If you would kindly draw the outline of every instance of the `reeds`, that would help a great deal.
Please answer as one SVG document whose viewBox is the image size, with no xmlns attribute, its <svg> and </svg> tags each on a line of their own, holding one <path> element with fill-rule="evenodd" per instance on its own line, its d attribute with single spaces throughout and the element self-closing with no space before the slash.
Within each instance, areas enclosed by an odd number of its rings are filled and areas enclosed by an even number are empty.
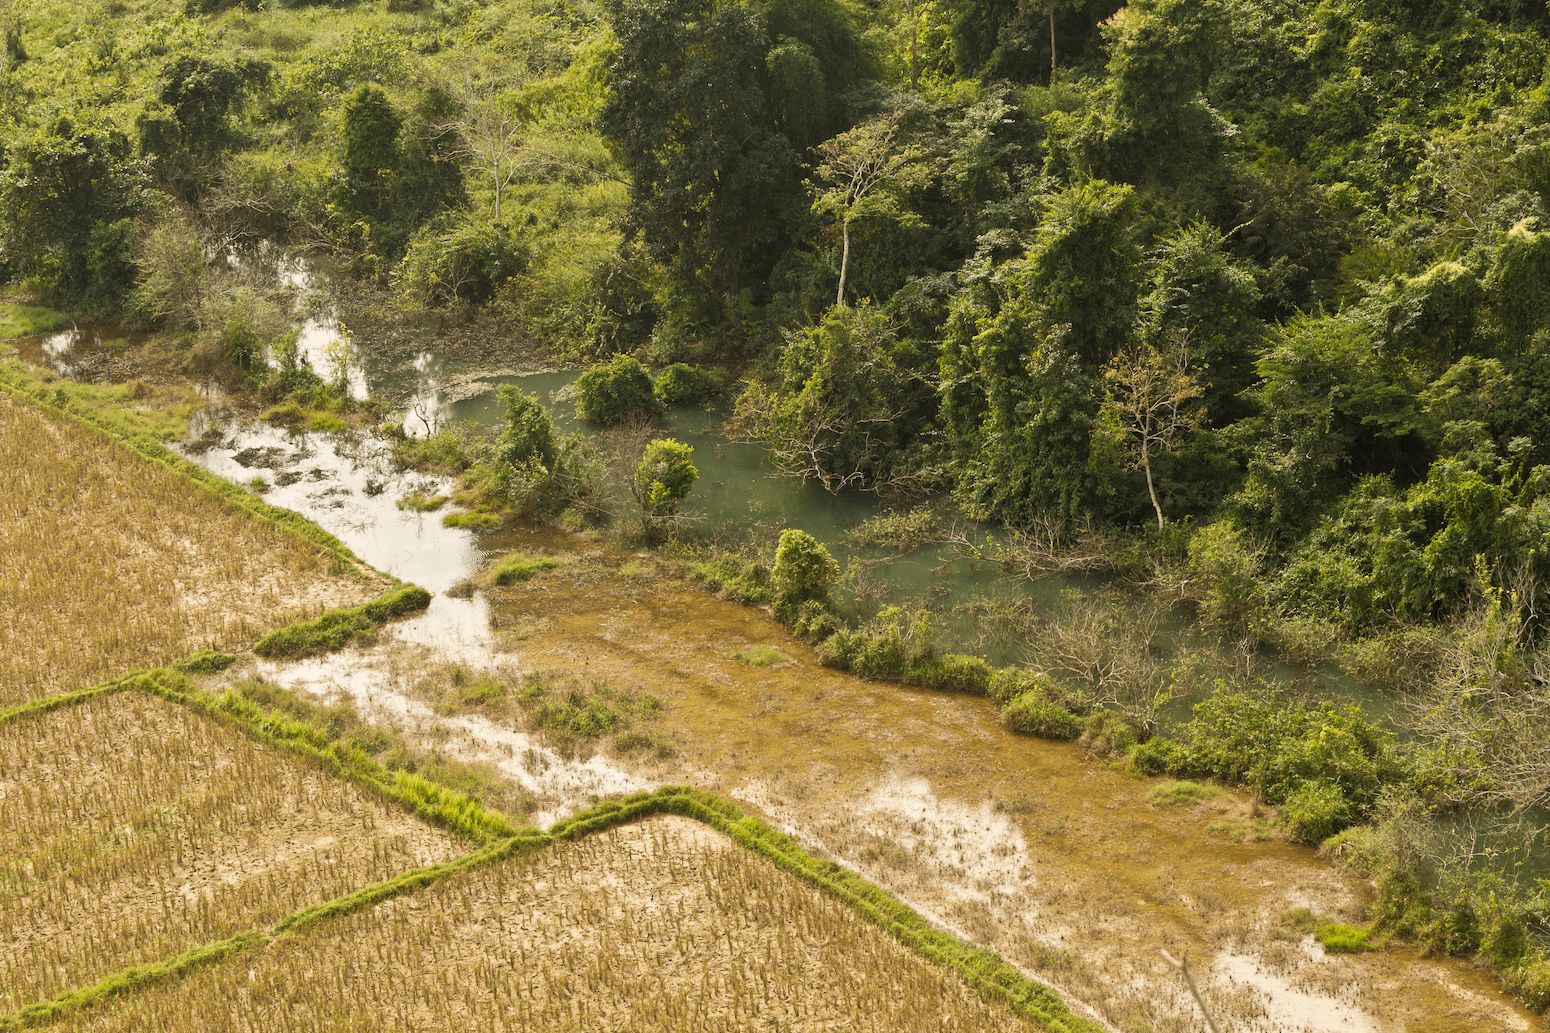
<svg viewBox="0 0 1550 1033">
<path fill-rule="evenodd" d="M 199 969 L 182 981 L 145 989 L 97 1011 L 71 1016 L 70 1029 L 220 1033 L 276 1028 L 298 1033 L 340 1029 L 563 1031 L 581 1029 L 690 1033 L 712 1030 L 839 1030 L 886 1033 L 1028 1029 L 1007 1007 L 976 995 L 950 972 L 930 964 L 832 898 L 699 825 L 666 816 L 509 858 L 274 942 L 267 951 Z"/>
<path fill-rule="evenodd" d="M 118 692 L 0 724 L 0 1016 L 135 965 L 152 962 L 267 923 L 411 869 L 457 857 L 469 848 L 460 838 L 424 824 L 388 800 L 184 707 L 137 692 Z"/>
<path fill-rule="evenodd" d="M 0 492 L 0 706 L 93 683 L 130 667 L 167 662 L 201 647 L 245 645 L 255 633 L 326 606 L 353 603 L 373 589 L 363 580 L 339 576 L 340 557 L 236 509 L 165 468 L 145 460 L 84 425 L 44 412 L 0 390 L 0 454 L 6 488 Z"/>
</svg>

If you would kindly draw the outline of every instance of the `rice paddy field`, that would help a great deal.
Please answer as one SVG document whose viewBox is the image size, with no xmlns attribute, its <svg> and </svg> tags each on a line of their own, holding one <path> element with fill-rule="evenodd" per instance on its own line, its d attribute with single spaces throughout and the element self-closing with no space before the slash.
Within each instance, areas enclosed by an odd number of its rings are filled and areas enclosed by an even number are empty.
<svg viewBox="0 0 1550 1033">
<path fill-rule="evenodd" d="M 340 761 L 329 743 L 262 710 L 232 709 L 189 685 L 137 677 L 104 692 L 65 694 L 208 647 L 241 648 L 268 629 L 373 595 L 381 585 L 348 569 L 338 556 L 234 506 L 104 434 L 0 391 L 0 448 L 9 478 L 0 514 L 0 1029 L 208 1031 L 375 1029 L 573 1031 L 848 1030 L 897 1033 L 1033 1029 L 1005 998 L 984 996 L 948 965 L 935 963 L 846 902 L 709 824 L 664 814 L 572 839 L 523 831 L 422 779 L 406 792 L 372 761 Z M 448 798 L 481 828 L 474 842 L 422 819 Z"/>
<path fill-rule="evenodd" d="M 0 724 L 0 1016 L 105 977 L 131 965 L 159 961 L 205 943 L 275 922 L 306 906 L 330 900 L 415 868 L 452 859 L 474 849 L 459 837 L 423 823 L 398 806 L 293 755 L 258 743 L 233 727 L 152 695 L 125 691 Z"/>
<path fill-rule="evenodd" d="M 536 1033 L 588 1030 L 694 1033 L 725 1030 L 843 1030 L 861 1033 L 936 1033 L 1030 1029 L 1006 1007 L 973 994 L 954 974 L 931 965 L 817 889 L 689 819 L 662 816 L 472 869 L 418 892 L 329 923 L 305 935 L 279 940 L 259 956 L 242 955 L 201 970 L 186 980 L 127 997 L 54 1029 L 175 1033 L 245 1033 L 258 1027 L 300 1033 L 353 1029 L 513 1031 Z"/>
<path fill-rule="evenodd" d="M 43 411 L 0 391 L 0 456 L 4 457 L 5 489 L 0 494 L 0 707 L 102 681 L 129 668 L 162 664 L 201 648 L 244 646 L 256 634 L 326 608 L 362 602 L 381 586 L 341 572 L 337 556 L 240 511 L 95 431 Z"/>
</svg>

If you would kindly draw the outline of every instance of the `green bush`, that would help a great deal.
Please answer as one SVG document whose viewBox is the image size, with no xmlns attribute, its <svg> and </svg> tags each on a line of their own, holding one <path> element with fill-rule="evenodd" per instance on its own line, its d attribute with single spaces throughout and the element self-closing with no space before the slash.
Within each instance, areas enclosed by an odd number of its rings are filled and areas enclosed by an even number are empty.
<svg viewBox="0 0 1550 1033">
<path fill-rule="evenodd" d="M 826 602 L 832 585 L 839 572 L 839 567 L 825 546 L 806 532 L 798 529 L 787 529 L 781 533 L 777 547 L 772 575 L 774 598 L 777 608 L 786 610 L 810 601 Z"/>
<path fill-rule="evenodd" d="M 922 666 L 918 672 L 919 680 L 924 687 L 940 691 L 957 692 L 980 696 L 988 695 L 994 672 L 990 664 L 978 657 L 960 654 L 946 654 L 934 658 L 933 662 Z"/>
<path fill-rule="evenodd" d="M 938 659 L 930 633 L 927 614 L 891 607 L 883 611 L 863 629 L 834 631 L 820 646 L 821 661 L 826 665 L 849 671 L 867 678 L 924 684 L 929 672 L 934 670 Z"/>
<path fill-rule="evenodd" d="M 479 216 L 444 217 L 433 222 L 416 233 L 394 272 L 394 284 L 401 298 L 412 305 L 437 306 L 454 302 L 479 303 L 490 300 L 502 286 L 527 268 L 529 257 L 526 249 L 512 227 L 491 223 Z"/>
<path fill-rule="evenodd" d="M 1084 718 L 1081 739 L 1082 744 L 1094 753 L 1105 756 L 1123 754 L 1139 741 L 1141 734 L 1134 723 L 1124 715 L 1111 710 L 1098 709 Z"/>
<path fill-rule="evenodd" d="M 576 412 L 579 419 L 594 424 L 611 425 L 628 418 L 653 416 L 660 410 L 651 379 L 644 366 L 632 356 L 619 355 L 582 373 L 576 382 Z"/>
<path fill-rule="evenodd" d="M 1034 690 L 1042 691 L 1051 698 L 1058 698 L 1058 693 L 1051 679 L 1045 674 L 1021 667 L 1004 667 L 993 671 L 987 687 L 987 694 L 991 700 L 1000 706 L 1025 693 Z"/>
<path fill-rule="evenodd" d="M 1294 842 L 1317 845 L 1353 823 L 1352 805 L 1340 787 L 1326 781 L 1309 781 L 1301 784 L 1289 795 L 1281 808 L 1281 822 Z"/>
<path fill-rule="evenodd" d="M 649 529 L 658 520 L 676 515 L 700 476 L 692 461 L 694 448 L 671 439 L 657 439 L 648 443 L 634 472 L 631 483 L 632 492 L 640 508 L 644 525 Z"/>
<path fill-rule="evenodd" d="M 725 389 L 726 377 L 721 371 L 679 362 L 665 367 L 656 377 L 654 389 L 656 399 L 664 408 L 701 401 L 717 396 Z"/>
<path fill-rule="evenodd" d="M 1238 635 L 1249 634 L 1262 619 L 1264 606 L 1263 558 L 1260 550 L 1252 544 L 1245 533 L 1230 521 L 1221 521 L 1201 527 L 1189 540 L 1185 567 L 1190 593 L 1206 623 Z"/>
<path fill-rule="evenodd" d="M 723 597 L 747 604 L 760 605 L 772 601 L 771 569 L 759 560 L 717 550 L 702 558 L 692 560 L 689 564 L 690 573 L 699 581 Z"/>
<path fill-rule="evenodd" d="M 1508 985 L 1511 991 L 1528 1003 L 1530 1007 L 1541 1013 L 1550 1012 L 1550 959 L 1539 958 L 1512 969 L 1507 976 Z"/>
<path fill-rule="evenodd" d="M 1328 952 L 1335 953 L 1360 953 L 1374 949 L 1370 941 L 1370 931 L 1340 923 L 1328 923 L 1317 928 L 1314 935 Z"/>
<path fill-rule="evenodd" d="M 1034 690 L 1023 693 L 1012 700 L 1003 708 L 1002 717 L 1006 726 L 1014 732 L 1057 740 L 1073 740 L 1079 737 L 1083 728 L 1081 720 L 1067 709 L 1049 699 L 1042 691 Z"/>
</svg>

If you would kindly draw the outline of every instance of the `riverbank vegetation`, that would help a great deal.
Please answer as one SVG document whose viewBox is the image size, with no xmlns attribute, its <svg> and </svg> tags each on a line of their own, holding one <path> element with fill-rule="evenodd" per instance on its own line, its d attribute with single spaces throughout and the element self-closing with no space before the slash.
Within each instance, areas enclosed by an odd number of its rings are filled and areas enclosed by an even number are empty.
<svg viewBox="0 0 1550 1033">
<path fill-rule="evenodd" d="M 1246 783 L 1279 809 L 1290 833 L 1350 859 L 1382 884 L 1381 919 L 1441 950 L 1486 955 L 1539 1005 L 1550 1004 L 1541 836 L 1550 799 L 1543 615 L 1550 604 L 1550 309 L 1550 155 L 1544 133 L 1550 13 L 1514 0 L 1079 0 L 1040 7 L 983 0 L 700 0 L 297 5 L 7 2 L 0 9 L 0 263 L 7 333 L 45 333 L 69 314 L 112 315 L 159 331 L 189 368 L 217 369 L 265 401 L 273 417 L 326 430 L 358 417 L 345 382 L 300 361 L 294 327 L 246 270 L 266 241 L 325 253 L 404 318 L 490 326 L 594 364 L 577 388 L 581 420 L 630 426 L 679 401 L 731 393 L 738 433 L 766 443 L 777 468 L 830 489 L 897 495 L 901 515 L 926 496 L 1010 529 L 1000 559 L 1028 570 L 1115 570 L 1215 633 L 1243 663 L 1194 669 L 1156 664 L 1143 629 L 1102 613 L 1042 630 L 1027 671 L 1001 672 L 938 641 L 928 617 L 894 609 L 851 622 L 824 601 L 835 572 L 811 542 L 782 539 L 777 556 L 696 555 L 696 570 L 731 596 L 771 605 L 836 666 L 996 697 L 1013 727 L 1127 753 L 1138 769 Z M 482 527 L 508 514 L 582 522 L 600 513 L 602 465 L 513 389 L 498 442 L 438 434 L 400 450 L 463 475 L 452 521 Z M 1268 656 L 1339 665 L 1394 698 L 1393 730 L 1348 707 L 1283 698 L 1258 668 Z M 648 535 L 673 515 L 695 478 L 688 456 L 642 434 L 624 472 Z M 861 532 L 907 542 L 930 534 L 922 517 L 898 517 Z M 1183 720 L 1162 719 L 1183 678 L 1204 697 Z"/>
</svg>

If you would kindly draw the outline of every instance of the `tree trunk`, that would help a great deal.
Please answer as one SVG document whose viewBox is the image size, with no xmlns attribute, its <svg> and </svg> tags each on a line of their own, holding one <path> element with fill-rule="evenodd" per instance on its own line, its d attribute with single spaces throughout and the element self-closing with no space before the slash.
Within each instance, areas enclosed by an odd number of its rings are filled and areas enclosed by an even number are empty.
<svg viewBox="0 0 1550 1033">
<path fill-rule="evenodd" d="M 1142 463 L 1151 502 L 1155 511 L 1159 532 L 1163 531 L 1165 527 L 1165 518 L 1154 483 L 1148 449 L 1143 445 L 1142 458 Z"/>
<path fill-rule="evenodd" d="M 850 250 L 850 221 L 847 217 L 842 224 L 842 258 L 836 302 L 837 307 L 843 307 L 847 304 L 845 298 Z"/>
<path fill-rule="evenodd" d="M 1050 73 L 1050 80 L 1053 84 L 1057 70 L 1057 47 L 1056 24 L 1056 9 L 1052 2 L 1049 11 L 1049 23 L 1051 54 Z"/>
<path fill-rule="evenodd" d="M 502 199 L 503 185 L 498 161 L 493 167 L 494 205 L 494 221 L 497 225 L 501 222 L 502 210 Z"/>
<path fill-rule="evenodd" d="M 908 15 L 911 21 L 910 66 L 910 83 L 912 92 L 918 89 L 919 73 L 919 17 L 914 0 L 908 5 Z"/>
</svg>

